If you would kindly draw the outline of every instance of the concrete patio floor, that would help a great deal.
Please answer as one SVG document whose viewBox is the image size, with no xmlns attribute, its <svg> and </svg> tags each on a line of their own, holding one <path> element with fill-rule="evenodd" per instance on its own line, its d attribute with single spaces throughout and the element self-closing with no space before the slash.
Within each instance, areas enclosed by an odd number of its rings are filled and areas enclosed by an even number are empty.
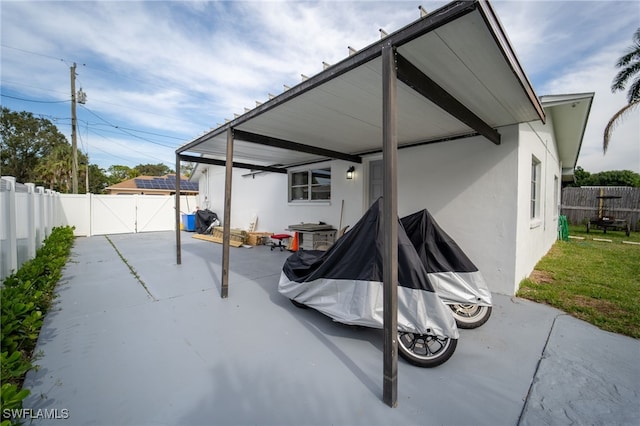
<svg viewBox="0 0 640 426">
<path fill-rule="evenodd" d="M 182 265 L 176 265 L 174 232 L 78 237 L 57 292 L 58 298 L 45 320 L 36 351 L 40 354 L 39 369 L 29 373 L 24 385 L 32 390 L 23 407 L 68 412 L 68 419 L 35 419 L 32 424 L 123 425 L 492 425 L 637 424 L 640 413 L 640 341 L 605 332 L 554 309 L 517 298 L 494 294 L 494 311 L 488 323 L 475 330 L 462 330 L 456 353 L 442 367 L 420 369 L 398 360 L 398 406 L 392 409 L 382 402 L 382 331 L 344 326 L 313 310 L 298 309 L 276 291 L 280 270 L 289 252 L 270 251 L 268 247 L 231 248 L 229 299 L 220 299 L 221 245 L 191 238 L 193 234 L 182 232 Z"/>
</svg>

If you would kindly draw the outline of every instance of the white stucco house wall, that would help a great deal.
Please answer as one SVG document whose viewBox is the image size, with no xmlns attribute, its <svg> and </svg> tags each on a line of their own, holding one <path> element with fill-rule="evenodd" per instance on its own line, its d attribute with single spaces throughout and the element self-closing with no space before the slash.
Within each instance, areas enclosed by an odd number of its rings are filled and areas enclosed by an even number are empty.
<svg viewBox="0 0 640 426">
<path fill-rule="evenodd" d="M 229 121 L 176 149 L 176 172 L 184 160 L 198 163 L 193 180 L 199 181 L 201 207 L 209 208 L 222 218 L 229 215 L 224 227 L 247 228 L 255 215 L 259 231 L 283 233 L 293 224 L 325 222 L 338 229 L 355 224 L 387 186 L 385 217 L 391 217 L 396 204 L 399 217 L 427 208 L 482 272 L 492 292 L 512 295 L 556 240 L 561 182 L 572 179 L 593 99 L 593 93 L 537 96 L 492 6 L 487 0 L 448 3 L 361 49 Z M 394 258 L 388 254 L 382 264 L 392 267 Z M 354 167 L 354 177 L 347 180 L 347 170 Z M 179 232 L 175 239 L 179 261 Z"/>
<path fill-rule="evenodd" d="M 446 232 L 450 234 L 481 271 L 492 292 L 514 295 L 521 280 L 529 275 L 538 261 L 546 254 L 556 240 L 562 180 L 572 179 L 594 93 L 540 97 L 546 116 L 546 122 L 535 121 L 498 128 L 503 142 L 499 145 L 491 145 L 478 136 L 398 149 L 398 214 L 402 216 L 427 208 Z M 254 173 L 241 169 L 234 169 L 231 203 L 231 227 L 246 229 L 253 215 L 258 216 L 257 231 L 284 233 L 290 224 L 322 221 L 338 228 L 356 223 L 381 190 L 377 189 L 376 167 L 383 154 L 364 155 L 362 164 L 356 165 L 353 179 L 346 179 L 346 171 L 353 164 L 339 159 L 290 168 L 286 174 L 264 172 Z M 224 206 L 225 167 L 199 164 L 192 179 L 199 182 L 201 208 L 208 208 L 222 217 Z M 291 200 L 290 184 L 292 174 L 309 170 L 330 168 L 330 200 L 304 201 Z"/>
</svg>

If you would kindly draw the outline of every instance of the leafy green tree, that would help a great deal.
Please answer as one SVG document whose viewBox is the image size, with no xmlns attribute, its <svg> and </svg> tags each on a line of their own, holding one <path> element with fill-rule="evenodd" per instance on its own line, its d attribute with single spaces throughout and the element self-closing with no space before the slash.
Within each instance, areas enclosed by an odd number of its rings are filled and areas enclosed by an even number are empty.
<svg viewBox="0 0 640 426">
<path fill-rule="evenodd" d="M 35 117 L 32 113 L 24 111 L 20 112 L 15 112 L 3 107 L 0 116 L 0 166 L 3 175 L 14 176 L 18 182 L 41 182 L 37 172 L 38 166 L 42 159 L 48 157 L 55 151 L 59 151 L 61 146 L 69 145 L 65 137 L 52 122 L 46 119 Z"/>
<path fill-rule="evenodd" d="M 570 185 L 575 187 L 588 186 L 619 186 L 640 187 L 640 174 L 634 172 L 629 170 L 623 170 L 605 171 L 592 174 L 584 170 L 582 167 L 578 166 L 575 170 L 574 175 L 575 179 L 575 183 Z"/>
<path fill-rule="evenodd" d="M 106 194 L 106 187 L 109 186 L 109 178 L 106 173 L 106 171 L 95 164 L 89 164 L 89 192 L 95 194 Z M 80 183 L 80 191 L 83 192 L 86 185 L 86 180 Z M 85 170 L 86 173 L 86 167 Z"/>
<path fill-rule="evenodd" d="M 38 183 L 51 189 L 61 192 L 68 192 L 71 187 L 72 151 L 71 146 L 67 145 L 57 145 L 48 156 L 40 160 L 35 170 L 37 176 Z"/>
<path fill-rule="evenodd" d="M 135 170 L 127 166 L 119 165 L 111 165 L 107 170 L 109 186 L 129 179 L 135 178 L 138 175 Z"/>
<path fill-rule="evenodd" d="M 181 174 L 184 176 L 190 177 L 194 170 L 196 165 L 197 164 L 192 162 L 188 162 L 186 163 L 181 165 Z"/>
<path fill-rule="evenodd" d="M 45 157 L 41 158 L 36 167 L 34 183 L 62 193 L 69 193 L 72 189 L 72 148 L 70 144 L 66 143 L 53 147 L 51 153 Z M 86 175 L 87 156 L 81 152 L 78 152 L 79 176 L 79 193 L 84 192 L 84 183 Z"/>
<path fill-rule="evenodd" d="M 588 179 L 584 186 L 621 186 L 640 187 L 640 174 L 634 172 L 629 170 L 616 170 L 612 171 L 605 171 L 593 174 Z"/>
<path fill-rule="evenodd" d="M 147 176 L 163 176 L 167 174 L 174 173 L 173 170 L 166 165 L 162 163 L 156 164 L 140 164 L 134 167 L 137 177 L 142 175 Z"/>
<path fill-rule="evenodd" d="M 575 183 L 570 185 L 575 187 L 586 186 L 588 185 L 588 181 L 591 175 L 589 172 L 585 171 L 582 167 L 579 166 L 575 169 L 574 173 Z"/>
<path fill-rule="evenodd" d="M 615 77 L 611 87 L 612 92 L 621 91 L 626 89 L 628 83 L 631 83 L 627 92 L 627 104 L 612 116 L 605 129 L 603 141 L 603 151 L 606 153 L 612 133 L 617 124 L 619 124 L 623 118 L 640 105 L 640 26 L 633 35 L 633 43 L 624 55 L 619 58 L 616 67 L 621 69 Z"/>
</svg>

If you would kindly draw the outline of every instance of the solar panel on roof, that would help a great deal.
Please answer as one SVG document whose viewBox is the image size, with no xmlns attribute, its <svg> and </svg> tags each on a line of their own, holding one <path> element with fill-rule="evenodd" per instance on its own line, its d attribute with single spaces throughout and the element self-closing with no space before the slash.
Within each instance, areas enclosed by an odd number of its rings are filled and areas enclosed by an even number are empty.
<svg viewBox="0 0 640 426">
<path fill-rule="evenodd" d="M 149 185 L 147 180 L 143 179 L 134 179 L 134 181 L 136 185 L 136 187 L 145 189 L 149 188 Z"/>
<path fill-rule="evenodd" d="M 186 182 L 185 187 L 185 189 L 190 190 L 198 191 L 198 184 L 193 182 Z"/>
<path fill-rule="evenodd" d="M 151 179 L 134 179 L 137 188 L 144 189 L 148 189 L 169 190 L 176 189 L 176 180 L 175 176 L 169 176 L 167 177 L 154 177 Z M 181 190 L 190 191 L 199 191 L 199 185 L 197 182 L 193 182 L 181 179 L 180 182 Z"/>
</svg>

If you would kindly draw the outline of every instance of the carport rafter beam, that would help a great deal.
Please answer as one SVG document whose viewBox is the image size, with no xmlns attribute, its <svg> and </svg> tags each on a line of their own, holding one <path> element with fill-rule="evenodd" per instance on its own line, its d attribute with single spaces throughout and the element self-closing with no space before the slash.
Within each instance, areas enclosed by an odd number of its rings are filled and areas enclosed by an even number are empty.
<svg viewBox="0 0 640 426">
<path fill-rule="evenodd" d="M 236 129 L 234 131 L 235 139 L 258 144 L 284 149 L 332 158 L 360 164 L 362 163 L 362 158 L 359 156 L 326 149 L 277 138 L 253 133 Z"/>
<path fill-rule="evenodd" d="M 270 172 L 287 174 L 287 170 L 284 168 L 275 167 L 271 166 L 264 166 L 246 163 L 236 162 L 232 162 L 232 167 L 237 168 L 261 171 L 266 172 Z M 211 158 L 192 156 L 183 154 L 179 154 L 179 158 L 184 161 L 191 162 L 213 165 L 222 166 L 226 166 L 226 160 L 212 159 Z"/>
<path fill-rule="evenodd" d="M 497 145 L 501 144 L 501 136 L 498 132 L 470 110 L 440 86 L 421 71 L 408 60 L 397 52 L 396 58 L 398 79 L 457 119 L 473 129 L 493 143 Z"/>
</svg>

